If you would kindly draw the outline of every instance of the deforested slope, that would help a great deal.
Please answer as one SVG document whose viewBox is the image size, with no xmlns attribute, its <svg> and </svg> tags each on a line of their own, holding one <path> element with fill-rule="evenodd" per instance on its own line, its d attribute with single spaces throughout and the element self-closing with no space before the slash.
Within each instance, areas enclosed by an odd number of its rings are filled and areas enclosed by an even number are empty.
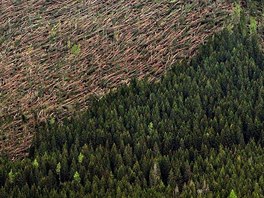
<svg viewBox="0 0 264 198">
<path fill-rule="evenodd" d="M 177 60 L 188 57 L 192 57 L 196 52 L 197 47 L 206 41 L 208 36 L 220 30 L 231 11 L 232 5 L 221 1 L 208 2 L 204 1 L 171 1 L 135 0 L 131 1 L 123 0 L 110 0 L 78 1 L 74 0 L 56 1 L 35 0 L 19 1 L 2 0 L 0 4 L 0 128 L 0 153 L 6 153 L 12 157 L 23 156 L 30 145 L 35 125 L 53 117 L 60 118 L 72 115 L 75 109 L 81 110 L 86 109 L 90 95 L 101 95 L 110 89 L 127 82 L 133 77 L 141 79 L 145 77 L 151 80 L 159 78 L 170 65 Z"/>
</svg>

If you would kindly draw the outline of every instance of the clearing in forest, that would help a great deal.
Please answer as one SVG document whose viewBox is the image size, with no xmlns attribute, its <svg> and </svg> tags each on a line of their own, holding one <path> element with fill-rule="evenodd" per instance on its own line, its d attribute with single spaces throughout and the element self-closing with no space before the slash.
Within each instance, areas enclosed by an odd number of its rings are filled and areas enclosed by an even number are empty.
<svg viewBox="0 0 264 198">
<path fill-rule="evenodd" d="M 5 153 L 14 158 L 24 156 L 31 143 L 36 124 L 49 120 L 54 121 L 53 116 L 59 119 L 72 115 L 75 110 L 85 110 L 89 104 L 88 100 L 91 95 L 101 95 L 123 83 L 128 83 L 131 78 L 147 78 L 151 80 L 157 79 L 176 61 L 195 55 L 197 48 L 206 41 L 207 37 L 222 29 L 232 9 L 232 5 L 218 1 L 207 3 L 203 1 L 171 1 L 135 0 L 131 1 L 121 0 L 108 0 L 78 1 L 74 0 L 56 1 L 33 0 L 17 1 L 2 0 L 0 4 L 0 122 L 0 153 Z"/>
</svg>

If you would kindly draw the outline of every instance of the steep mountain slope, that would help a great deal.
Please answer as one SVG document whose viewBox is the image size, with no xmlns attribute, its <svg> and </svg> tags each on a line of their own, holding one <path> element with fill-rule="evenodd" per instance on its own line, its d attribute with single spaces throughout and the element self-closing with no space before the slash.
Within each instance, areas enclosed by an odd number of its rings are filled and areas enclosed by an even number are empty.
<svg viewBox="0 0 264 198">
<path fill-rule="evenodd" d="M 205 42 L 207 37 L 221 29 L 231 10 L 231 4 L 218 1 L 213 2 L 199 1 L 171 1 L 135 0 L 131 1 L 123 0 L 110 0 L 78 1 L 74 0 L 60 1 L 31 0 L 23 1 L 16 1 L 2 0 L 0 8 L 0 125 L 0 152 L 8 154 L 12 157 L 23 156 L 30 145 L 35 125 L 53 117 L 60 118 L 72 115 L 75 109 L 84 110 L 89 104 L 88 100 L 91 95 L 101 95 L 110 89 L 127 82 L 133 77 L 140 78 L 146 77 L 150 80 L 157 79 L 175 61 L 184 58 L 194 56 L 199 45 Z"/>
<path fill-rule="evenodd" d="M 264 193 L 263 187 L 264 183 L 264 148 L 264 54 L 260 47 L 259 36 L 248 27 L 249 18 L 241 17 L 241 21 L 238 26 L 226 29 L 220 34 L 214 35 L 207 45 L 203 46 L 189 64 L 175 64 L 172 70 L 157 83 L 133 80 L 129 86 L 124 86 L 98 100 L 92 101 L 90 110 L 73 119 L 67 120 L 63 123 L 50 122 L 47 126 L 40 127 L 35 139 L 28 158 L 13 163 L 0 157 L 0 196 L 5 197 L 110 197 L 229 197 L 261 197 Z"/>
</svg>

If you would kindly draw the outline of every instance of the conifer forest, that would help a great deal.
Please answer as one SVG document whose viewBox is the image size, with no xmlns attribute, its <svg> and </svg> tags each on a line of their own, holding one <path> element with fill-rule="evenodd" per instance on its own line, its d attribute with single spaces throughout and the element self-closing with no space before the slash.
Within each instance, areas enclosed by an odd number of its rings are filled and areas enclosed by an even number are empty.
<svg viewBox="0 0 264 198">
<path fill-rule="evenodd" d="M 180 0 L 81 0 L 77 1 L 69 0 L 62 1 L 44 0 L 2 0 L 0 6 L 0 198 L 23 198 L 112 197 L 121 198 L 125 197 L 220 198 L 264 198 L 264 0 L 215 0 L 184 1 Z"/>
</svg>

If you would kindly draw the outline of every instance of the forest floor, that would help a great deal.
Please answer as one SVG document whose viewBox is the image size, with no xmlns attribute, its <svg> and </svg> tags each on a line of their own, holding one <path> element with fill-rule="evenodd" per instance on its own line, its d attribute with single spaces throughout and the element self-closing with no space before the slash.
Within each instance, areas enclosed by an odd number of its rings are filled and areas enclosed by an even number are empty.
<svg viewBox="0 0 264 198">
<path fill-rule="evenodd" d="M 30 145 L 34 134 L 34 126 L 40 123 L 48 121 L 53 122 L 54 118 L 59 119 L 67 117 L 74 114 L 75 110 L 85 110 L 89 105 L 89 99 L 91 95 L 100 96 L 123 83 L 128 83 L 131 78 L 146 78 L 153 81 L 159 78 L 174 62 L 194 56 L 199 46 L 205 43 L 209 36 L 221 30 L 224 26 L 232 10 L 232 4 L 220 2 L 208 3 L 200 1 L 166 1 L 140 0 L 126 1 L 122 0 L 86 1 L 67 0 L 54 2 L 29 0 L 15 3 L 7 0 L 2 0 L 0 8 L 0 142 L 0 153 L 5 153 L 14 158 L 25 156 Z"/>
</svg>

